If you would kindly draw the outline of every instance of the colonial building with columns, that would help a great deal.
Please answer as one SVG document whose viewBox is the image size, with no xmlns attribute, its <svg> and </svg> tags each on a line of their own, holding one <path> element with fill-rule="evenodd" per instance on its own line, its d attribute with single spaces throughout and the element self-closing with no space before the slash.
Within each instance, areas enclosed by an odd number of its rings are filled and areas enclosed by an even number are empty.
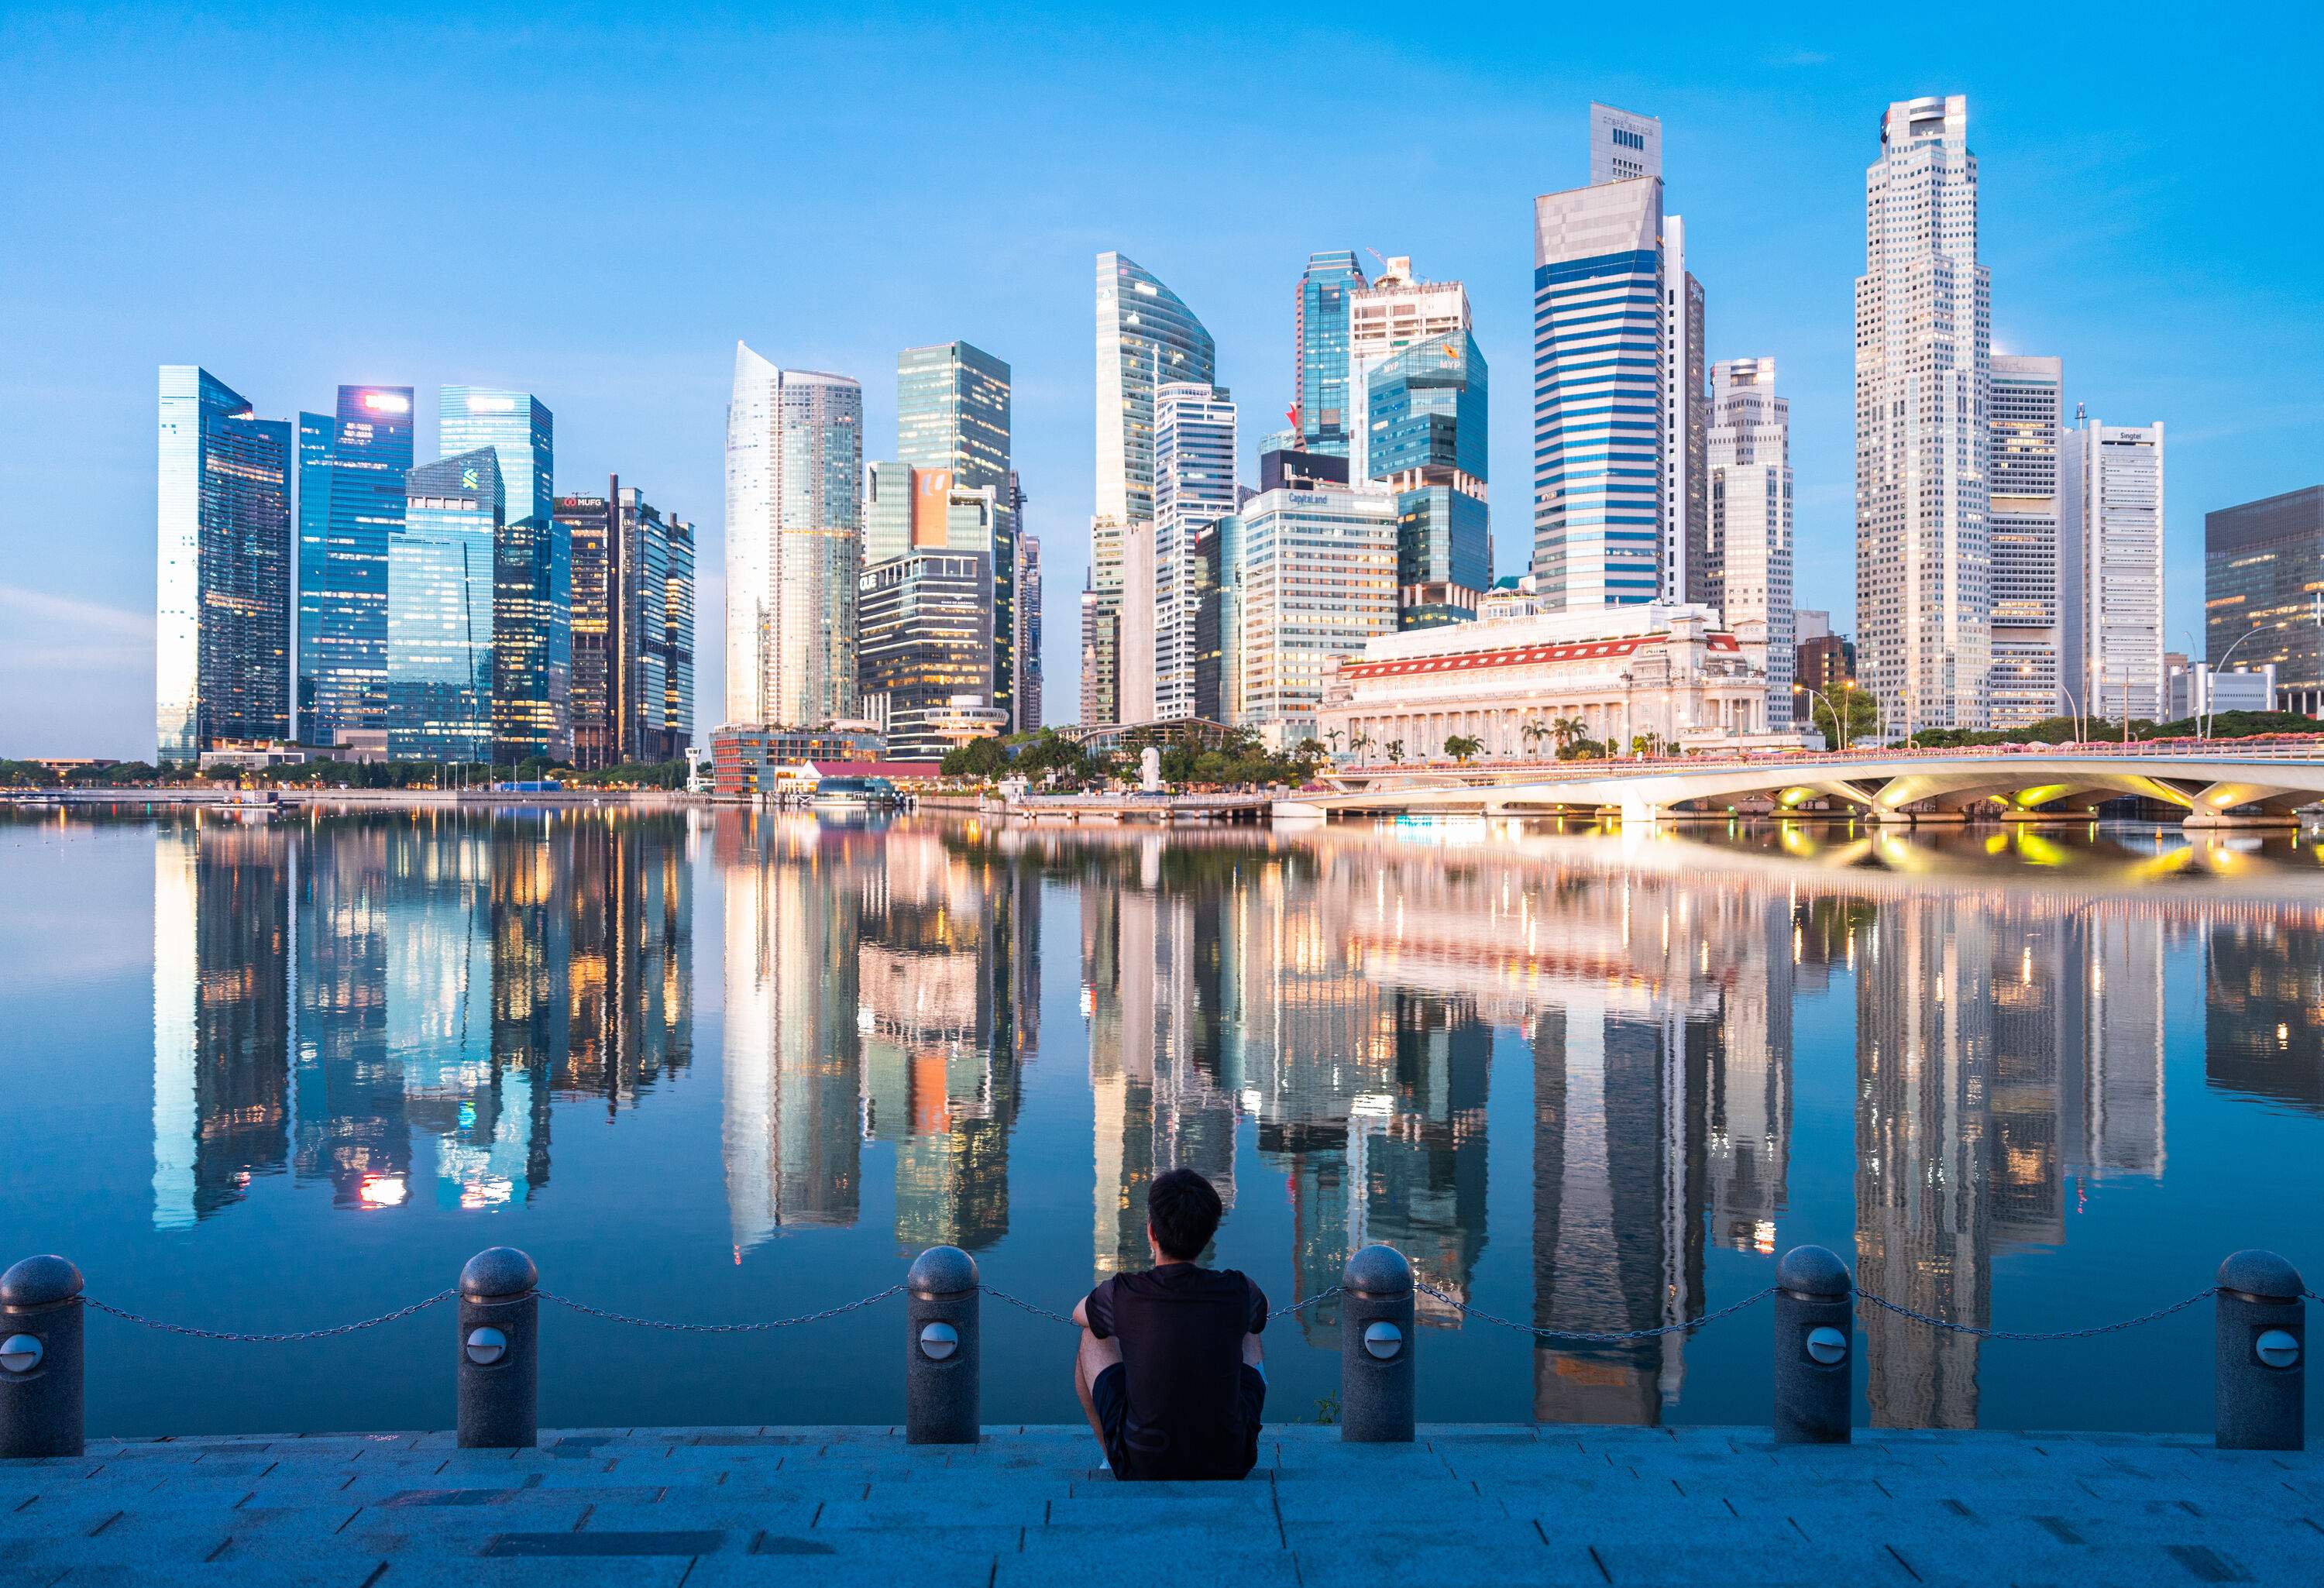
<svg viewBox="0 0 2324 1588">
<path fill-rule="evenodd" d="M 1325 681 L 1318 727 L 1327 742 L 1355 759 L 1378 764 L 1400 744 L 1399 760 L 1443 760 L 1444 741 L 1455 735 L 1478 739 L 1483 758 L 1545 759 L 1554 753 L 1554 727 L 1563 718 L 1581 721 L 1583 735 L 1627 754 L 1637 736 L 1650 735 L 1665 750 L 1795 748 L 1803 742 L 1796 733 L 1768 731 L 1766 673 L 1748 658 L 1735 635 L 1715 628 L 1716 613 L 1702 605 L 1655 604 L 1556 612 L 1405 632 L 1372 639 L 1360 654 L 1342 658 Z"/>
</svg>

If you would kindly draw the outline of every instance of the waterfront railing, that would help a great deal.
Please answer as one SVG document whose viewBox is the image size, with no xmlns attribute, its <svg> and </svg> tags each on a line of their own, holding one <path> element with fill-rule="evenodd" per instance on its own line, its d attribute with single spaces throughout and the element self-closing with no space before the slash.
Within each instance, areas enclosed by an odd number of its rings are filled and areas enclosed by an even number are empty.
<svg viewBox="0 0 2324 1588">
<path fill-rule="evenodd" d="M 1843 1260 L 1823 1247 L 1798 1246 L 1781 1258 L 1773 1285 L 1696 1318 L 1628 1331 L 1582 1331 L 1514 1322 L 1416 1279 L 1406 1258 L 1391 1247 L 1372 1244 L 1349 1258 L 1340 1283 L 1273 1316 L 1292 1316 L 1335 1298 L 1341 1303 L 1339 1428 L 1345 1441 L 1395 1444 L 1415 1439 L 1417 1372 L 1416 1297 L 1425 1294 L 1471 1320 L 1577 1346 L 1622 1343 L 1697 1331 L 1773 1299 L 1772 1436 L 1782 1444 L 1845 1444 L 1850 1440 L 1855 1322 L 1859 1303 L 1924 1328 L 2006 1342 L 2065 1342 L 2136 1328 L 2212 1300 L 2215 1316 L 2215 1444 L 2222 1450 L 2298 1450 L 2304 1447 L 2305 1302 L 2319 1299 L 2290 1262 L 2272 1252 L 2248 1249 L 2227 1257 L 2211 1286 L 2131 1318 L 2050 1333 L 1999 1330 L 1937 1318 L 1857 1287 Z M 692 1334 L 740 1335 L 814 1325 L 905 1297 L 906 1435 L 912 1444 L 975 1444 L 981 1433 L 982 1299 L 991 1297 L 1070 1329 L 1071 1317 L 985 1284 L 971 1254 L 945 1245 L 921 1252 L 899 1283 L 848 1302 L 794 1316 L 740 1324 L 686 1323 L 615 1313 L 541 1288 L 535 1262 L 518 1249 L 494 1246 L 469 1260 L 454 1287 L 377 1316 L 302 1333 L 236 1333 L 157 1320 L 86 1294 L 79 1269 L 60 1256 L 30 1257 L 0 1274 L 0 1458 L 76 1457 L 84 1454 L 85 1314 L 91 1309 L 145 1328 L 218 1343 L 279 1345 L 333 1338 L 401 1321 L 456 1301 L 456 1439 L 463 1447 L 530 1447 L 536 1445 L 542 1303 L 621 1325 Z"/>
</svg>

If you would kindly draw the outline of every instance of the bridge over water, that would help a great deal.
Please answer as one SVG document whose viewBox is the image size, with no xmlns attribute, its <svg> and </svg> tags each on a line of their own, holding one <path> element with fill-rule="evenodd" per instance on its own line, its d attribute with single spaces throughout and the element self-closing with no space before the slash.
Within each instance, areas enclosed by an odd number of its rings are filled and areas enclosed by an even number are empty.
<svg viewBox="0 0 2324 1588">
<path fill-rule="evenodd" d="M 2273 743 L 2178 741 L 1679 758 L 1616 762 L 1492 762 L 1467 767 L 1352 767 L 1331 774 L 1333 786 L 1275 804 L 1279 818 L 1370 812 L 1481 812 L 1489 815 L 1618 814 L 1625 823 L 1650 822 L 1691 808 L 1723 809 L 1737 800 L 1765 799 L 1782 810 L 1820 804 L 1875 822 L 1960 821 L 1979 814 L 2014 819 L 2082 814 L 2098 800 L 2131 795 L 2180 808 L 2189 827 L 2297 824 L 2299 808 L 2324 800 L 2324 738 Z"/>
</svg>

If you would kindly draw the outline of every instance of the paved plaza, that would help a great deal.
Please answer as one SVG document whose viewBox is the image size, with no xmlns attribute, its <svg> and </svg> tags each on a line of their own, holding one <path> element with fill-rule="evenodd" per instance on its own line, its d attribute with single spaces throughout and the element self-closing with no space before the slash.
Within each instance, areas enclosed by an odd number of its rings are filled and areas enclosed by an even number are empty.
<svg viewBox="0 0 2324 1588">
<path fill-rule="evenodd" d="M 545 1433 L 540 1450 L 460 1452 L 448 1434 L 96 1441 L 83 1459 L 0 1463 L 0 1588 L 111 1583 L 365 1584 L 908 1584 L 910 1588 L 1069 1588 L 1086 1581 L 1296 1588 L 1452 1584 L 1796 1583 L 1843 1588 L 1885 1583 L 2314 1583 L 2324 1579 L 2324 1454 L 2219 1454 L 2201 1436 L 1862 1432 L 1850 1448 L 1776 1448 L 1764 1429 L 1442 1426 L 1406 1446 L 1349 1446 L 1330 1427 L 1271 1428 L 1259 1471 L 1240 1485 L 1117 1484 L 1084 1430 L 1053 1426 L 989 1430 L 978 1447 L 913 1447 L 893 1428 L 635 1429 Z"/>
</svg>

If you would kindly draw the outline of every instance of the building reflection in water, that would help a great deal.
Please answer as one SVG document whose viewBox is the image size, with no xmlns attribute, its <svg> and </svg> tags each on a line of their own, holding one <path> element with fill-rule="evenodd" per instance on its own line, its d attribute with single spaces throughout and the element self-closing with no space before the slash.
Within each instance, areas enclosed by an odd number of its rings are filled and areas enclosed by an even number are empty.
<svg viewBox="0 0 2324 1588">
<path fill-rule="evenodd" d="M 632 817 L 614 823 L 580 813 L 478 814 L 385 818 L 371 814 L 246 822 L 207 813 L 161 827 L 156 836 L 154 1223 L 184 1227 L 241 1200 L 254 1177 L 290 1169 L 299 1180 L 326 1183 L 340 1206 L 389 1210 L 425 1195 L 445 1206 L 485 1207 L 530 1196 L 549 1182 L 552 1100 L 591 1098 L 617 1112 L 691 1062 L 687 826 L 684 817 Z"/>
</svg>

